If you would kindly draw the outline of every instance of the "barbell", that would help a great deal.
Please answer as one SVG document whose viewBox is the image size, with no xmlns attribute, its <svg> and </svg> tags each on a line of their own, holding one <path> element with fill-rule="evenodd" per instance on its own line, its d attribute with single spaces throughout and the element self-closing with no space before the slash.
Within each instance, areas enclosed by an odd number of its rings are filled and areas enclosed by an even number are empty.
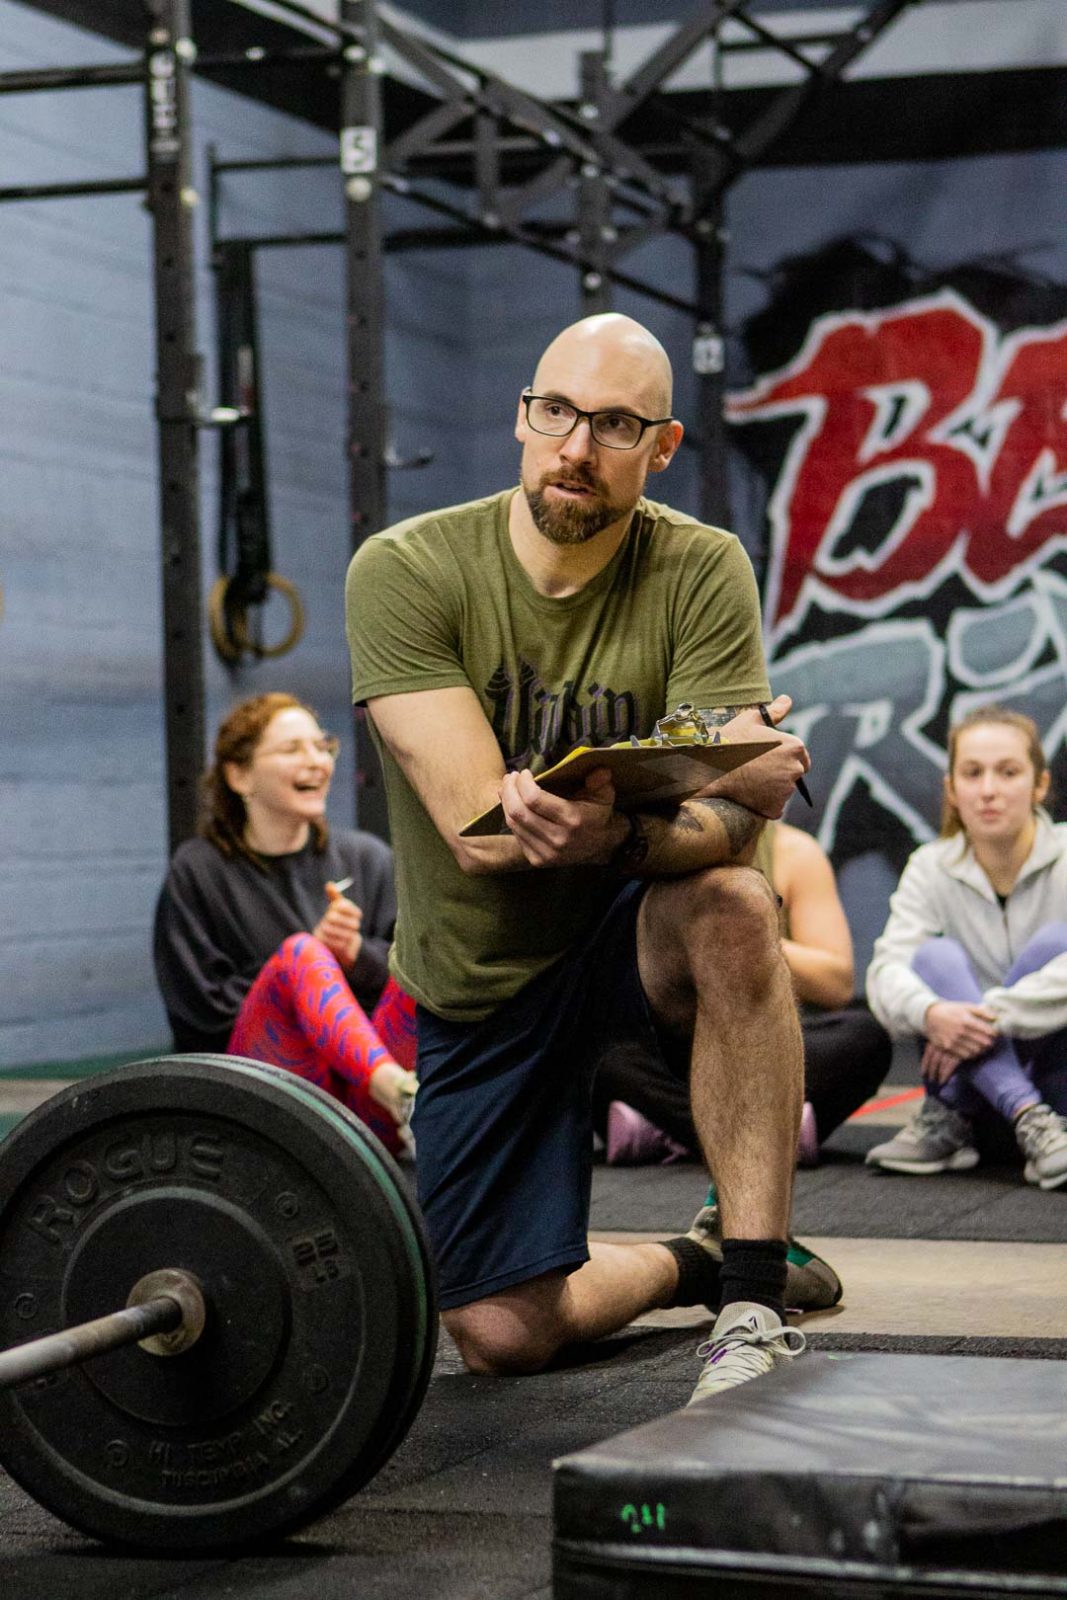
<svg viewBox="0 0 1067 1600">
<path fill-rule="evenodd" d="M 350 1497 L 388 1461 L 417 1415 L 432 1369 L 438 1332 L 433 1273 L 423 1227 L 400 1170 L 365 1126 L 325 1092 L 291 1074 L 243 1059 L 200 1055 L 146 1060 L 85 1080 L 55 1095 L 17 1125 L 0 1148 L 0 1461 L 39 1503 L 85 1533 L 139 1549 L 187 1554 L 233 1551 L 294 1530 Z"/>
</svg>

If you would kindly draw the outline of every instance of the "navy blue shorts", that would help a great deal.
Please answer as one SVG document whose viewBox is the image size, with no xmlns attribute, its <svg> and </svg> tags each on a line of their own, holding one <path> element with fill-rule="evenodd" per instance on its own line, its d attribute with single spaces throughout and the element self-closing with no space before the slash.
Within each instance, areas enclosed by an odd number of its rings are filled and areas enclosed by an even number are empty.
<svg viewBox="0 0 1067 1600">
<path fill-rule="evenodd" d="M 645 883 L 626 884 L 592 933 L 482 1022 L 444 1021 L 421 1007 L 417 1009 L 419 1090 L 412 1122 L 417 1144 L 418 1199 L 428 1225 L 438 1268 L 441 1306 L 446 1309 L 470 1303 L 554 1269 L 574 1270 L 588 1259 L 587 1235 L 592 1159 L 591 1090 L 597 1060 L 607 1045 L 629 1039 L 663 1055 L 637 969 L 636 922 Z"/>
</svg>

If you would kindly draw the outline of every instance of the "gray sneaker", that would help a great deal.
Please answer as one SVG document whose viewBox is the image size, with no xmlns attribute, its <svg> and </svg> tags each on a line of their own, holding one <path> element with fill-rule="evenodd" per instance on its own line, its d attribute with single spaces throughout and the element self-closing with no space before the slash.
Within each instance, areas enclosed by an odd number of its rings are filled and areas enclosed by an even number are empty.
<svg viewBox="0 0 1067 1600">
<path fill-rule="evenodd" d="M 806 1338 L 800 1331 L 782 1324 L 774 1313 L 758 1303 L 737 1302 L 723 1308 L 716 1320 L 710 1338 L 698 1347 L 697 1356 L 704 1359 L 704 1366 L 688 1405 L 765 1374 L 779 1361 L 794 1358 L 806 1348 Z"/>
<path fill-rule="evenodd" d="M 971 1142 L 972 1133 L 970 1121 L 928 1094 L 920 1104 L 911 1121 L 890 1140 L 867 1151 L 866 1163 L 888 1170 L 917 1175 L 929 1175 L 972 1168 L 978 1164 L 979 1154 Z"/>
<path fill-rule="evenodd" d="M 788 1309 L 803 1312 L 828 1309 L 840 1302 L 843 1292 L 841 1280 L 829 1264 L 809 1250 L 798 1240 L 790 1236 L 787 1241 L 786 1282 L 784 1292 L 784 1303 Z M 709 1192 L 708 1201 L 697 1214 L 686 1236 L 704 1247 L 721 1264 L 723 1258 L 721 1219 L 713 1187 Z"/>
<path fill-rule="evenodd" d="M 1021 1113 L 1015 1123 L 1016 1138 L 1026 1160 L 1024 1175 L 1026 1182 L 1037 1186 L 1044 1190 L 1050 1190 L 1067 1183 L 1067 1119 L 1055 1112 L 1046 1103 L 1039 1103 Z"/>
</svg>

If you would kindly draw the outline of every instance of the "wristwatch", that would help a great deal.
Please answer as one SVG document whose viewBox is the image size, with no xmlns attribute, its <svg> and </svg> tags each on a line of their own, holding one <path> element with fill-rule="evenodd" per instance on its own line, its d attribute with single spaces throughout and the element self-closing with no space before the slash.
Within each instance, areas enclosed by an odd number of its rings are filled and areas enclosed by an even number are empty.
<svg viewBox="0 0 1067 1600">
<path fill-rule="evenodd" d="M 610 856 L 607 863 L 613 870 L 622 875 L 634 875 L 646 859 L 649 849 L 649 841 L 642 827 L 637 813 L 632 812 L 625 815 L 629 830 Z"/>
</svg>

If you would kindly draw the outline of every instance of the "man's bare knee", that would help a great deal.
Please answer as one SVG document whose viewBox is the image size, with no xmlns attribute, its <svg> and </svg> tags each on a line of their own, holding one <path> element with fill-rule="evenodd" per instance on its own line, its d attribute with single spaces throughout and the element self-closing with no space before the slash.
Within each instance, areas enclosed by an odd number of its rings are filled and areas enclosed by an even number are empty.
<svg viewBox="0 0 1067 1600">
<path fill-rule="evenodd" d="M 689 944 L 694 971 L 701 986 L 725 987 L 737 996 L 764 994 L 775 981 L 782 963 L 779 922 L 775 897 L 765 878 L 751 868 L 737 867 L 702 875 L 713 881 L 701 886 L 703 891 Z"/>
<path fill-rule="evenodd" d="M 696 872 L 676 880 L 653 884 L 645 897 L 638 927 L 639 973 L 650 1004 L 664 1025 L 681 1033 L 692 1028 L 699 996 L 743 995 L 767 989 L 782 962 L 775 898 L 765 878 L 749 866 L 721 866 Z"/>
<path fill-rule="evenodd" d="M 469 1372 L 487 1375 L 520 1375 L 542 1371 L 563 1343 L 558 1324 L 542 1292 L 524 1293 L 521 1285 L 518 1291 L 510 1291 L 442 1313 L 442 1320 Z"/>
<path fill-rule="evenodd" d="M 528 1341 L 504 1340 L 461 1326 L 454 1326 L 446 1316 L 445 1324 L 453 1338 L 466 1369 L 473 1374 L 499 1376 L 532 1374 L 543 1370 L 555 1352 L 551 1349 L 546 1352 Z"/>
<path fill-rule="evenodd" d="M 777 911 L 774 896 L 765 878 L 752 867 L 716 867 L 693 875 L 686 881 L 688 892 L 687 914 L 680 924 L 683 935 L 689 941 L 713 952 L 716 960 L 742 965 L 761 949 L 770 952 L 777 948 L 779 933 Z"/>
</svg>

